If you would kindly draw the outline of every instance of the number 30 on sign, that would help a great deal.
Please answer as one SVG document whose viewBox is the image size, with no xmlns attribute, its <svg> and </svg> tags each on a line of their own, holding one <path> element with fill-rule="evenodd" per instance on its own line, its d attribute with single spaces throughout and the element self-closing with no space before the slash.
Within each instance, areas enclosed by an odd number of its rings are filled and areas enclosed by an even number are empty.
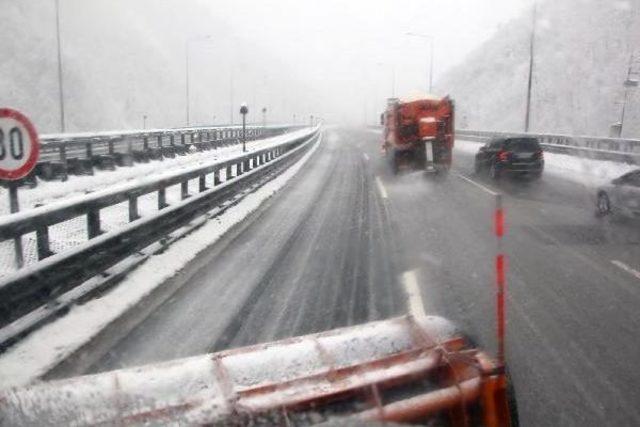
<svg viewBox="0 0 640 427">
<path fill-rule="evenodd" d="M 0 108 L 0 180 L 18 180 L 28 175 L 36 165 L 39 153 L 39 142 L 37 133 L 35 128 L 26 116 L 15 110 L 8 108 Z"/>
</svg>

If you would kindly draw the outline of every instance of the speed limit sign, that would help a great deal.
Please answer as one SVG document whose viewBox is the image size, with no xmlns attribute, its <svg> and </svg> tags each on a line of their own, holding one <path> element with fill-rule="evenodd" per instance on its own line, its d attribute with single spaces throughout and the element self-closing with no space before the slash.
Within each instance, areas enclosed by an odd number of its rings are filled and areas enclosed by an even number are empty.
<svg viewBox="0 0 640 427">
<path fill-rule="evenodd" d="M 0 108 L 0 180 L 18 180 L 28 175 L 35 166 L 38 159 L 39 151 L 39 142 L 37 133 L 34 127 L 27 117 L 18 111 L 8 108 Z"/>
</svg>

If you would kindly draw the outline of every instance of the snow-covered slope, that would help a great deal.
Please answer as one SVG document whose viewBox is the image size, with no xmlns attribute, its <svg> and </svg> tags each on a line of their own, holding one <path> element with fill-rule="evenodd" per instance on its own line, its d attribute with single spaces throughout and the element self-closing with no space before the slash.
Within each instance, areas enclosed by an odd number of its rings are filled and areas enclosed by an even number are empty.
<svg viewBox="0 0 640 427">
<path fill-rule="evenodd" d="M 143 115 L 147 116 L 146 127 L 177 127 L 186 125 L 185 63 L 187 42 L 189 46 L 190 120 L 192 125 L 230 122 L 232 113 L 237 124 L 239 118 L 238 109 L 241 101 L 246 101 L 253 105 L 269 105 L 270 122 L 291 120 L 290 110 L 300 90 L 300 82 L 279 59 L 247 39 L 237 28 L 230 27 L 227 17 L 205 1 L 195 0 L 91 0 L 65 0 L 59 2 L 66 123 L 66 132 L 143 128 Z M 60 132 L 60 118 L 56 38 L 55 2 L 51 0 L 0 0 L 2 22 L 0 32 L 0 104 L 20 109 L 33 120 L 40 133 Z M 277 103 L 268 97 L 286 85 L 292 88 L 291 95 L 280 96 Z M 250 111 L 248 122 L 262 122 L 258 107 Z"/>
<path fill-rule="evenodd" d="M 640 54 L 640 0 L 576 0 L 544 1 L 538 0 L 531 126 L 531 131 L 608 136 L 609 125 L 619 120 L 624 92 L 623 86 L 631 53 Z M 478 48 L 462 63 L 449 72 L 438 84 L 438 92 L 449 93 L 457 100 L 458 126 L 465 128 L 494 130 L 523 131 L 532 15 L 531 9 L 526 14 L 504 26 L 493 37 Z M 631 92 L 623 137 L 640 137 L 640 88 Z"/>
</svg>

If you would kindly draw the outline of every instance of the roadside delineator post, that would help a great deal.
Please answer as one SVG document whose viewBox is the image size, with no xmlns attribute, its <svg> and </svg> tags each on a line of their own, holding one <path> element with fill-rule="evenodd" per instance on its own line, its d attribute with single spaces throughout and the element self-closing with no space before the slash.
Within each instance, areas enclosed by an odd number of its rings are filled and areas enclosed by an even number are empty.
<svg viewBox="0 0 640 427">
<path fill-rule="evenodd" d="M 505 362 L 505 305 L 506 283 L 506 257 L 504 253 L 503 242 L 503 238 L 505 234 L 504 212 L 502 194 L 495 194 L 494 229 L 497 241 L 495 262 L 496 278 L 496 318 L 497 346 L 498 344 L 497 357 L 498 361 L 503 367 Z"/>
</svg>

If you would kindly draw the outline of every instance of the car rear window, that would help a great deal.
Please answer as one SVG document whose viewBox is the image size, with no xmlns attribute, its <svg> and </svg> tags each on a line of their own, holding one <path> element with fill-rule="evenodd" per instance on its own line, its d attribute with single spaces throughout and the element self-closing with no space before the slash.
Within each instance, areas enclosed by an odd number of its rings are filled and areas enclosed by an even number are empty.
<svg viewBox="0 0 640 427">
<path fill-rule="evenodd" d="M 526 138 L 520 138 L 516 139 L 510 139 L 506 141 L 505 147 L 511 151 L 518 152 L 533 152 L 538 150 L 541 148 L 539 143 L 536 139 Z"/>
</svg>

